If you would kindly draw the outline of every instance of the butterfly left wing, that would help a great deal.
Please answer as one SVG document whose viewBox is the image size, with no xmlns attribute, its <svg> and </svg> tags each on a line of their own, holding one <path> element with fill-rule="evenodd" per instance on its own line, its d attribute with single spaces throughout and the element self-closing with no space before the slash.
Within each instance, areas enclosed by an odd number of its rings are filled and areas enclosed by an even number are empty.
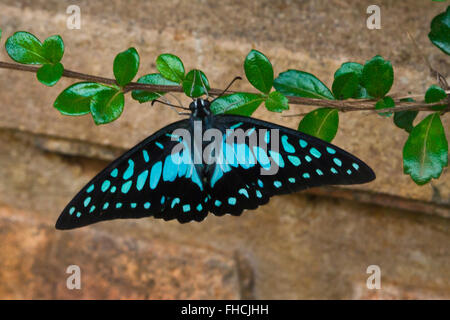
<svg viewBox="0 0 450 320">
<path fill-rule="evenodd" d="M 224 133 L 228 127 L 235 131 L 242 130 L 240 134 L 247 138 L 257 136 L 258 145 L 251 145 L 248 138 L 245 143 L 228 142 L 224 140 L 222 149 L 225 150 L 227 144 L 230 148 L 226 151 L 222 151 L 224 162 L 215 164 L 210 170 L 208 177 L 211 199 L 211 207 L 210 211 L 217 215 L 228 213 L 234 215 L 240 215 L 244 209 L 254 209 L 260 205 L 267 203 L 273 195 L 290 193 L 312 187 L 326 185 L 359 184 L 368 182 L 375 179 L 375 174 L 364 162 L 345 151 L 325 141 L 297 131 L 271 123 L 248 117 L 229 115 L 221 115 L 215 117 L 215 126 Z M 261 144 L 263 140 L 267 144 L 265 149 Z"/>
<path fill-rule="evenodd" d="M 184 120 L 174 123 L 160 130 L 137 145 L 110 164 L 84 187 L 65 208 L 56 223 L 56 229 L 70 229 L 80 227 L 105 220 L 131 218 L 138 218 L 151 216 L 165 220 L 178 219 L 181 223 L 193 220 L 202 221 L 208 212 L 207 207 L 208 197 L 202 181 L 201 171 L 197 170 L 191 159 L 191 152 L 185 153 L 189 161 L 179 161 L 171 156 L 172 149 L 180 141 L 173 141 L 173 132 L 177 129 L 190 129 L 190 120 Z"/>
</svg>

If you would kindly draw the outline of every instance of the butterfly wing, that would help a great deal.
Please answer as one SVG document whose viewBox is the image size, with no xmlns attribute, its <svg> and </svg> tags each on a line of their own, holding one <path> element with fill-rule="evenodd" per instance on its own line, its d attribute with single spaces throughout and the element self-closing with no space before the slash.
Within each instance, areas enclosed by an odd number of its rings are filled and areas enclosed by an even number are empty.
<svg viewBox="0 0 450 320">
<path fill-rule="evenodd" d="M 259 135 L 258 144 L 264 140 L 267 145 L 265 150 L 260 146 L 253 146 L 247 141 L 243 143 L 224 142 L 223 151 L 226 143 L 229 149 L 222 152 L 226 161 L 216 164 L 209 170 L 208 181 L 211 198 L 211 206 L 210 211 L 217 215 L 229 214 L 240 215 L 244 209 L 253 209 L 268 202 L 270 197 L 280 194 L 284 194 L 322 185 L 344 185 L 365 183 L 375 179 L 375 174 L 365 163 L 347 152 L 327 142 L 303 133 L 271 123 L 247 117 L 228 115 L 221 115 L 215 117 L 215 126 L 224 133 L 227 128 L 242 129 L 245 136 Z"/>
<path fill-rule="evenodd" d="M 151 216 L 167 220 L 176 219 L 181 222 L 200 221 L 204 219 L 209 211 L 217 215 L 228 213 L 238 216 L 245 209 L 253 209 L 268 202 L 270 197 L 274 195 L 293 192 L 307 188 L 321 185 L 354 184 L 369 182 L 375 178 L 373 171 L 360 160 L 341 149 L 324 141 L 288 128 L 248 117 L 223 115 L 215 117 L 213 126 L 223 133 L 223 141 L 222 160 L 212 164 L 194 164 L 193 157 L 194 152 L 188 147 L 176 162 L 172 155 L 172 151 L 181 140 L 176 141 L 174 131 L 181 128 L 187 129 L 192 135 L 192 123 L 188 119 L 171 124 L 146 139 L 113 162 L 86 185 L 64 209 L 56 224 L 56 229 L 70 229 L 80 227 L 101 221 L 122 218 L 138 218 Z M 249 137 L 262 132 L 267 145 L 267 150 L 249 143 L 227 143 L 226 138 L 230 128 L 244 131 Z M 278 148 L 271 145 L 275 141 L 279 141 Z M 276 172 L 272 172 L 272 168 L 277 168 Z M 232 146 L 229 150 L 226 145 Z"/>
<path fill-rule="evenodd" d="M 171 155 L 172 150 L 179 141 L 173 141 L 173 131 L 182 128 L 190 130 L 190 120 L 183 120 L 174 123 L 160 130 L 137 145 L 110 164 L 84 187 L 65 208 L 56 223 L 56 229 L 70 229 L 80 227 L 104 220 L 123 218 L 138 218 L 152 216 L 166 220 L 177 219 L 181 222 L 185 222 L 193 220 L 202 221 L 208 212 L 207 204 L 208 198 L 202 180 L 201 171 L 197 170 L 192 161 L 174 161 Z"/>
</svg>

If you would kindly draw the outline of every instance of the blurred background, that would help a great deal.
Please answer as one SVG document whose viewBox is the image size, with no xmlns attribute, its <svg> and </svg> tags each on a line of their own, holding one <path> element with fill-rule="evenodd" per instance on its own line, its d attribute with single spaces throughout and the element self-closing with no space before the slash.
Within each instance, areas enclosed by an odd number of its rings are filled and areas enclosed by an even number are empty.
<svg viewBox="0 0 450 320">
<path fill-rule="evenodd" d="M 352 188 L 333 187 L 313 189 L 300 193 L 273 198 L 267 205 L 238 217 L 209 217 L 202 223 L 181 224 L 149 219 L 104 222 L 72 231 L 56 231 L 53 226 L 64 205 L 108 162 L 158 129 L 178 119 L 173 111 L 160 105 L 141 105 L 127 96 L 125 111 L 117 122 L 95 127 L 91 116 L 75 117 L 62 116 L 52 105 L 56 95 L 75 80 L 63 79 L 53 88 L 48 88 L 36 81 L 35 74 L 9 70 L 0 71 L 0 298 L 64 299 L 69 298 L 129 299 L 386 299 L 450 298 L 450 184 L 448 167 L 438 181 L 419 187 L 403 174 L 402 148 L 408 134 L 393 125 L 392 119 L 354 112 L 340 114 L 340 127 L 334 143 L 361 158 L 375 170 L 378 179 L 369 184 Z M 395 72 L 394 92 L 401 94 L 422 94 L 432 82 L 423 55 L 444 75 L 450 74 L 449 59 L 427 39 L 431 19 L 444 10 L 448 4 L 421 0 L 395 1 L 391 0 L 365 1 L 320 0 L 310 1 L 266 0 L 232 1 L 186 0 L 120 1 L 2 0 L 0 6 L 0 27 L 3 31 L 0 60 L 11 61 L 2 46 L 6 38 L 20 30 L 32 32 L 42 40 L 53 34 L 61 34 L 67 47 L 62 63 L 67 69 L 113 78 L 112 65 L 116 53 L 134 46 L 142 57 L 139 75 L 156 72 L 155 59 L 159 54 L 169 52 L 181 57 L 187 69 L 200 68 L 206 73 L 213 87 L 222 88 L 235 76 L 244 76 L 243 61 L 250 49 L 255 48 L 270 57 L 276 75 L 290 67 L 315 74 L 330 87 L 335 70 L 345 61 L 364 62 L 377 54 L 392 61 Z M 253 116 L 296 128 L 301 118 L 286 118 L 266 112 L 262 106 Z M 381 9 L 381 30 L 368 30 L 366 7 L 376 3 Z M 81 269 L 81 290 L 69 290 L 66 286 L 68 265 L 78 265 Z M 68 5 L 78 5 L 81 10 L 81 30 L 71 30 L 66 27 Z M 381 269 L 381 290 L 371 290 L 366 285 L 371 264 Z M 290 112 L 306 112 L 312 108 L 292 105 Z M 233 89 L 253 91 L 243 80 Z M 421 51 L 414 46 L 407 33 L 415 38 Z M 449 128 L 449 117 L 444 117 L 444 127 Z"/>
</svg>

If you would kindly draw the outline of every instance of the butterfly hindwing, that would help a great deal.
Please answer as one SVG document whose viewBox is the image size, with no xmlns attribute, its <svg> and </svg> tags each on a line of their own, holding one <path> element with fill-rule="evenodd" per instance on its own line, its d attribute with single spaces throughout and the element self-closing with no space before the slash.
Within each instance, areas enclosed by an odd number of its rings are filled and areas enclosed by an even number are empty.
<svg viewBox="0 0 450 320">
<path fill-rule="evenodd" d="M 171 152 L 177 141 L 172 141 L 172 131 L 181 128 L 190 129 L 190 120 L 183 120 L 165 127 L 143 141 L 114 161 L 86 185 L 63 210 L 56 224 L 57 229 L 68 229 L 75 228 L 105 220 L 124 218 L 138 218 L 150 216 L 167 220 L 177 219 L 181 222 L 195 220 L 202 221 L 208 212 L 207 204 L 208 198 L 199 172 L 191 162 L 180 163 L 172 160 Z"/>
<path fill-rule="evenodd" d="M 231 152 L 223 151 L 224 156 L 229 163 L 213 165 L 208 178 L 211 191 L 211 211 L 218 216 L 227 213 L 235 215 L 241 214 L 244 209 L 253 209 L 268 202 L 270 197 L 279 194 L 284 194 L 323 185 L 358 184 L 372 181 L 375 177 L 373 171 L 363 162 L 354 156 L 331 144 L 311 136 L 291 129 L 267 122 L 247 117 L 228 115 L 224 115 L 215 117 L 215 124 L 222 132 L 228 128 L 241 129 L 245 136 L 258 135 L 258 146 L 252 146 L 246 141 L 247 147 L 243 147 L 238 143 L 228 142 Z M 273 166 L 278 167 L 277 173 L 271 174 Z M 277 148 L 273 148 L 272 142 L 278 141 Z M 262 139 L 266 144 L 265 148 L 261 145 Z"/>
</svg>

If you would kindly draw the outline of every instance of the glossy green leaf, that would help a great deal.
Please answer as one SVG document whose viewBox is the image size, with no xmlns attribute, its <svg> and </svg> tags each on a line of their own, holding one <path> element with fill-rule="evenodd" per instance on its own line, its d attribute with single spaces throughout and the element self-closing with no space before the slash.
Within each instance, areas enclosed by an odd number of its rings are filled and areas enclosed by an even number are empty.
<svg viewBox="0 0 450 320">
<path fill-rule="evenodd" d="M 27 32 L 15 32 L 12 36 L 8 38 L 5 45 L 8 55 L 15 61 L 24 64 L 47 64 L 52 62 L 46 57 L 45 52 L 41 43 L 35 36 Z"/>
<path fill-rule="evenodd" d="M 136 75 L 138 71 L 140 62 L 139 55 L 135 48 L 132 47 L 116 55 L 113 65 L 113 70 L 116 81 L 119 86 L 123 87 L 130 83 Z"/>
<path fill-rule="evenodd" d="M 124 94 L 121 90 L 113 88 L 109 88 L 108 90 L 103 90 L 96 93 L 92 98 L 90 106 L 91 113 L 93 117 L 94 121 L 97 125 L 109 123 L 119 118 L 123 111 L 124 105 Z"/>
<path fill-rule="evenodd" d="M 448 55 L 450 55 L 450 5 L 446 11 L 434 17 L 431 23 L 431 30 L 428 35 L 429 38 L 432 43 L 441 50 Z"/>
<path fill-rule="evenodd" d="M 336 78 L 341 75 L 343 74 L 350 73 L 356 73 L 358 77 L 358 79 L 360 79 L 362 75 L 363 65 L 359 63 L 353 62 L 345 62 L 347 63 L 343 63 L 339 69 L 337 69 L 334 75 L 334 78 Z"/>
<path fill-rule="evenodd" d="M 367 92 L 367 91 L 363 86 L 359 85 L 357 89 L 352 97 L 352 98 L 357 99 L 371 99 L 374 98 L 370 96 Z"/>
<path fill-rule="evenodd" d="M 172 54 L 162 54 L 158 56 L 156 62 L 156 66 L 161 75 L 167 79 L 174 82 L 181 84 L 184 79 L 185 75 L 185 69 L 183 64 L 180 58 Z"/>
<path fill-rule="evenodd" d="M 211 105 L 211 111 L 215 114 L 234 114 L 238 115 L 251 116 L 265 99 L 264 97 L 258 94 L 248 93 L 234 93 L 234 94 L 223 96 L 215 100 Z"/>
<path fill-rule="evenodd" d="M 328 142 L 332 141 L 336 135 L 338 129 L 339 123 L 339 119 L 338 110 L 330 108 L 320 108 L 310 112 L 306 115 L 304 117 L 299 124 L 298 130 L 305 133 L 319 138 Z"/>
<path fill-rule="evenodd" d="M 82 115 L 86 114 L 90 112 L 90 105 L 92 97 L 99 92 L 104 90 L 108 90 L 111 88 L 104 85 L 98 83 L 88 82 L 80 82 L 72 85 L 67 88 L 62 92 L 58 96 L 54 103 L 54 107 L 62 113 L 62 114 L 75 116 Z"/>
<path fill-rule="evenodd" d="M 266 56 L 260 52 L 255 50 L 251 50 L 247 56 L 244 63 L 244 68 L 246 76 L 248 80 L 255 88 L 264 93 L 268 94 L 272 87 L 274 79 L 274 74 L 272 65 Z"/>
<path fill-rule="evenodd" d="M 342 100 L 347 99 L 353 97 L 356 93 L 358 89 L 359 85 L 359 80 L 360 78 L 356 72 L 349 72 L 345 73 L 341 73 L 335 78 L 332 86 L 332 90 L 334 95 L 337 99 Z"/>
<path fill-rule="evenodd" d="M 56 84 L 62 76 L 64 69 L 63 65 L 61 63 L 58 63 L 54 64 L 46 64 L 39 68 L 37 72 L 37 77 L 39 81 L 45 85 L 50 86 L 52 86 Z"/>
<path fill-rule="evenodd" d="M 311 74 L 306 72 L 291 69 L 280 74 L 274 81 L 274 88 L 278 91 L 282 93 L 286 96 L 294 96 L 311 98 L 324 99 L 328 99 L 332 100 L 335 98 L 331 92 L 318 78 Z"/>
<path fill-rule="evenodd" d="M 390 62 L 385 60 L 380 56 L 376 56 L 370 60 L 366 62 L 363 69 L 361 81 L 362 85 L 367 89 L 367 93 L 371 96 L 377 98 L 381 98 L 385 96 L 389 91 L 392 86 L 394 79 L 394 72 L 392 66 Z"/>
<path fill-rule="evenodd" d="M 350 98 L 359 99 L 368 99 L 372 98 L 367 92 L 367 91 L 361 84 L 363 65 L 359 63 L 353 62 L 347 62 L 342 64 L 340 68 L 335 72 L 334 77 L 335 79 L 340 76 L 349 73 L 356 73 L 356 74 L 358 78 L 358 84 L 356 89 L 350 97 Z M 335 91 L 334 89 L 333 92 Z"/>
<path fill-rule="evenodd" d="M 416 117 L 417 117 L 418 111 L 399 111 L 401 112 L 396 112 L 394 115 L 394 124 L 398 127 L 408 132 L 411 132 L 413 128 L 413 122 Z"/>
<path fill-rule="evenodd" d="M 288 98 L 286 97 L 281 93 L 277 91 L 275 91 L 270 93 L 265 102 L 265 105 L 268 110 L 274 112 L 281 112 L 289 109 Z"/>
<path fill-rule="evenodd" d="M 178 86 L 178 83 L 168 80 L 158 73 L 149 74 L 142 77 L 137 80 L 138 83 L 157 85 L 169 85 Z M 165 94 L 164 92 L 152 92 L 141 90 L 133 90 L 132 93 L 132 98 L 142 103 L 154 100 L 161 96 Z"/>
<path fill-rule="evenodd" d="M 447 98 L 447 95 L 445 91 L 440 87 L 436 85 L 431 85 L 427 90 L 425 96 L 425 102 L 428 103 L 435 103 Z M 443 105 L 440 105 L 432 107 L 432 110 L 440 111 L 447 107 L 446 101 L 444 101 Z"/>
<path fill-rule="evenodd" d="M 59 35 L 56 35 L 49 37 L 43 42 L 42 46 L 46 59 L 50 61 L 51 63 L 56 64 L 60 62 L 63 56 L 64 52 L 64 43 L 62 39 Z"/>
<path fill-rule="evenodd" d="M 195 97 L 199 97 L 207 93 L 205 90 L 205 88 L 208 92 L 210 88 L 208 80 L 206 76 L 202 71 L 194 69 L 188 72 L 185 78 L 182 83 L 183 90 L 187 96 L 195 98 Z"/>
<path fill-rule="evenodd" d="M 428 182 L 433 178 L 437 179 L 441 175 L 443 168 L 448 165 L 448 144 L 440 117 L 438 113 L 434 113 L 429 115 L 413 128 L 403 149 L 403 157 L 404 173 L 410 175 L 416 184 L 422 185 Z"/>
<path fill-rule="evenodd" d="M 393 99 L 391 97 L 387 96 L 377 102 L 374 109 L 379 110 L 393 108 L 395 107 L 395 103 Z M 378 114 L 385 117 L 389 117 L 392 116 L 392 112 L 382 112 L 384 113 L 380 113 Z"/>
<path fill-rule="evenodd" d="M 411 111 L 407 110 L 405 111 L 395 112 L 394 115 L 394 124 L 398 127 L 402 129 L 403 129 L 409 133 L 412 131 L 413 127 L 413 122 L 415 119 L 418 113 L 418 111 Z M 414 102 L 414 100 L 410 98 L 405 98 L 407 99 L 401 99 L 401 101 Z"/>
</svg>

